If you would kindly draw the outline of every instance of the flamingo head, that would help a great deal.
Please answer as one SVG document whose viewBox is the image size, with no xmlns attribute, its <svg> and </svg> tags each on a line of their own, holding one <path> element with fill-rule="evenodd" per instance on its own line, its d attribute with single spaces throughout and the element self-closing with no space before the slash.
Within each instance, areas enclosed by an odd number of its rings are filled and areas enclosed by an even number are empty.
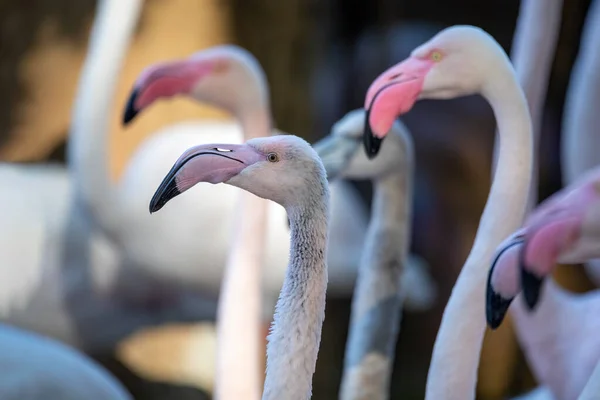
<svg viewBox="0 0 600 400">
<path fill-rule="evenodd" d="M 407 138 L 406 128 L 397 121 L 390 127 L 393 134 L 389 145 L 384 147 L 377 159 L 370 159 L 361 148 L 361 144 L 365 125 L 366 114 L 364 109 L 357 109 L 348 113 L 334 125 L 330 134 L 313 145 L 321 158 L 327 172 L 328 179 L 332 180 L 337 178 L 358 179 L 376 179 L 386 175 L 390 172 L 402 167 L 404 158 L 399 156 L 407 153 L 403 146 Z"/>
<path fill-rule="evenodd" d="M 167 202 L 200 182 L 216 183 L 224 183 L 239 187 L 260 197 L 272 200 L 287 208 L 295 206 L 306 201 L 310 202 L 316 196 L 328 196 L 326 176 L 323 166 L 317 154 L 307 142 L 300 138 L 292 135 L 281 135 L 252 139 L 243 144 L 205 144 L 193 147 L 183 153 L 163 180 L 150 202 L 150 213 L 156 212 L 161 209 Z"/>
<path fill-rule="evenodd" d="M 491 81 L 490 69 L 500 70 L 495 65 L 500 62 L 507 63 L 508 59 L 505 53 L 489 34 L 479 28 L 471 26 L 453 26 L 443 30 L 427 42 L 415 49 L 407 59 L 391 67 L 376 78 L 368 89 L 364 106 L 367 111 L 364 133 L 364 146 L 369 157 L 375 157 L 379 151 L 381 142 L 390 130 L 394 121 L 398 116 L 408 112 L 418 99 L 445 99 L 468 95 L 485 91 L 485 86 Z"/>
<path fill-rule="evenodd" d="M 238 116 L 245 108 L 260 106 L 268 107 L 268 96 L 265 76 L 257 60 L 247 51 L 237 46 L 231 45 L 222 45 L 213 47 L 196 53 L 186 59 L 161 63 L 147 67 L 139 76 L 135 83 L 126 106 L 123 118 L 123 123 L 128 124 L 143 110 L 159 99 L 168 98 L 179 95 L 191 97 L 195 99 L 224 109 Z"/>
<path fill-rule="evenodd" d="M 501 323 L 511 301 L 522 290 L 525 304 L 529 310 L 533 311 L 539 302 L 545 278 L 551 274 L 556 266 L 561 253 L 570 249 L 580 236 L 582 224 L 582 215 L 579 210 L 562 209 L 551 204 L 547 208 L 543 205 L 530 216 L 524 227 L 507 239 L 499 246 L 489 273 L 486 300 L 486 312 L 488 324 L 494 329 Z"/>
</svg>

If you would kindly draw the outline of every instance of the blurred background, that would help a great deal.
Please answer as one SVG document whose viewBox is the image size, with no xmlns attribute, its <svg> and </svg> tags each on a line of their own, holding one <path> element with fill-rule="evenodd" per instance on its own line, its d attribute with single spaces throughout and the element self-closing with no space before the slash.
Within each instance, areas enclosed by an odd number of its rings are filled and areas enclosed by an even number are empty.
<svg viewBox="0 0 600 400">
<path fill-rule="evenodd" d="M 112 119 L 110 161 L 114 179 L 118 177 L 131 154 L 146 137 L 160 127 L 187 119 L 209 116 L 227 118 L 222 112 L 181 99 L 157 104 L 126 131 L 120 125 L 120 114 L 134 79 L 145 66 L 158 61 L 183 57 L 203 48 L 222 43 L 237 43 L 252 52 L 263 66 L 269 81 L 276 127 L 314 142 L 328 133 L 331 126 L 348 111 L 362 106 L 367 86 L 384 69 L 407 56 L 411 50 L 448 25 L 471 24 L 485 29 L 509 52 L 519 7 L 518 0 L 425 0 L 413 1 L 391 0 L 148 0 L 121 73 Z M 431 351 L 446 301 L 470 248 L 489 189 L 495 122 L 490 108 L 482 98 L 476 96 L 440 102 L 422 101 L 403 119 L 413 134 L 416 152 L 416 170 L 412 251 L 427 260 L 440 291 L 435 308 L 425 313 L 404 313 L 394 370 L 392 398 L 422 399 Z M 95 0 L 0 0 L 0 159 L 5 162 L 40 163 L 50 160 L 63 164 L 71 109 L 96 7 Z M 198 370 L 183 371 L 170 365 L 194 350 L 198 359 L 215 357 L 209 326 L 181 324 L 140 332 L 114 351 L 92 355 L 121 379 L 137 399 L 209 399 Z M 561 187 L 559 154 L 560 126 L 564 98 L 589 0 L 564 1 L 561 30 L 543 117 L 540 169 L 540 201 Z M 510 322 L 486 337 L 480 369 L 478 400 L 499 399 L 535 386 L 515 340 Z M 350 310 L 350 298 L 343 300 L 328 300 L 322 341 L 313 391 L 313 400 L 337 398 Z M 559 270 L 557 280 L 574 291 L 584 291 L 592 286 L 577 266 L 568 266 Z M 370 201 L 370 183 L 356 182 L 367 205 Z M 206 329 L 206 342 L 190 344 Z"/>
</svg>

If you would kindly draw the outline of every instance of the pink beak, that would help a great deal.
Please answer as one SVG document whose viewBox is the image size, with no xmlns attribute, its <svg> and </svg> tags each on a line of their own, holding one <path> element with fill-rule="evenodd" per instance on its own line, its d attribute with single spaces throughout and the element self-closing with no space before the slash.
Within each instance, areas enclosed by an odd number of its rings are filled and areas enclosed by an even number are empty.
<svg viewBox="0 0 600 400">
<path fill-rule="evenodd" d="M 167 98 L 175 96 L 179 94 L 188 94 L 199 80 L 212 71 L 212 64 L 204 60 L 200 61 L 192 59 L 187 59 L 171 62 L 163 63 L 151 66 L 147 68 L 141 73 L 127 102 L 123 117 L 123 124 L 127 124 L 134 119 L 141 110 L 147 107 L 160 98 Z"/>
<path fill-rule="evenodd" d="M 169 201 L 200 182 L 206 182 L 214 184 L 226 182 L 249 166 L 265 159 L 265 155 L 249 145 L 245 144 L 204 144 L 189 149 L 180 156 L 162 182 L 151 199 L 149 209 L 151 213 L 158 211 Z"/>
<path fill-rule="evenodd" d="M 390 68 L 380 75 L 369 87 L 365 100 L 365 107 L 367 114 L 364 136 L 364 145 L 368 156 L 372 158 L 378 153 L 382 140 L 388 133 L 397 117 L 409 111 L 417 100 L 423 86 L 425 77 L 434 64 L 433 60 L 424 60 L 419 58 L 411 57 Z"/>
</svg>

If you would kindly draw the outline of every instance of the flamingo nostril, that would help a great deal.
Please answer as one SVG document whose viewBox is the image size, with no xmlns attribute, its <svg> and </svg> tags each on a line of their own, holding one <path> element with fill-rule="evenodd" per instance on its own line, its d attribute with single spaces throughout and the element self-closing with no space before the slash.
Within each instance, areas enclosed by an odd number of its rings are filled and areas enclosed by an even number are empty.
<svg viewBox="0 0 600 400">
<path fill-rule="evenodd" d="M 401 72 L 396 74 L 395 74 L 389 77 L 390 82 L 391 81 L 396 79 L 402 76 L 404 74 Z"/>
</svg>

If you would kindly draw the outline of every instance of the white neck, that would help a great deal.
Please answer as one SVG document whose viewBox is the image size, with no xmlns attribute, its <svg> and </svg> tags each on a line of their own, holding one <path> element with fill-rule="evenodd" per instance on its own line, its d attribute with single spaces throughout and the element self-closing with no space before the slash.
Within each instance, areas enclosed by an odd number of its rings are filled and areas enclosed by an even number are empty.
<svg viewBox="0 0 600 400">
<path fill-rule="evenodd" d="M 265 350 L 261 345 L 264 339 L 260 338 L 261 328 L 261 276 L 266 240 L 268 220 L 268 207 L 269 201 L 258 197 L 247 191 L 241 191 L 239 195 L 235 221 L 235 235 L 231 243 L 229 256 L 225 268 L 220 293 L 217 315 L 217 350 L 215 398 L 221 400 L 235 400 L 239 399 L 256 400 L 260 399 L 260 390 L 262 375 L 262 369 L 260 352 Z M 271 132 L 269 109 L 257 109 L 239 115 L 245 140 L 258 137 L 267 137 Z"/>
<path fill-rule="evenodd" d="M 528 203 L 526 213 L 530 212 L 537 202 L 539 151 L 543 110 L 548 82 L 560 28 L 563 0 L 553 0 L 546 3 L 528 0 L 521 3 L 521 8 L 516 30 L 514 36 L 512 57 L 516 73 L 526 96 L 530 108 L 534 138 L 534 157 L 532 179 L 530 185 Z M 541 338 L 547 329 L 547 323 L 555 321 L 556 317 L 544 312 L 546 318 L 536 318 L 527 310 L 522 298 L 518 296 L 509 310 L 515 321 L 515 329 L 520 343 L 525 347 L 537 338 Z M 544 294 L 540 301 L 540 309 L 553 308 L 558 293 L 554 284 L 545 285 Z M 532 365 L 531 353 L 526 350 L 526 356 Z"/>
<path fill-rule="evenodd" d="M 278 301 L 267 348 L 267 369 L 262 400 L 279 400 L 284 399 L 305 400 L 310 399 L 312 392 L 312 378 L 315 370 L 325 312 L 325 302 L 327 282 L 327 263 L 328 207 L 329 197 L 326 182 L 323 189 L 326 195 L 316 203 L 301 209 L 287 209 L 290 220 L 291 238 L 290 261 Z"/>
<path fill-rule="evenodd" d="M 528 198 L 528 213 L 537 203 L 538 173 L 537 153 L 540 147 L 541 125 L 548 83 L 555 53 L 560 28 L 563 0 L 552 0 L 543 2 L 532 0 L 523 0 L 521 4 L 516 28 L 513 37 L 513 43 L 511 53 L 511 58 L 518 79 L 525 94 L 529 106 L 533 128 L 534 142 L 534 154 L 533 173 Z M 496 141 L 494 148 L 494 163 L 491 171 L 495 170 L 498 146 Z"/>
<path fill-rule="evenodd" d="M 96 222 L 109 231 L 119 224 L 118 215 L 115 211 L 114 190 L 111 184 L 109 167 L 108 146 L 112 113 L 114 98 L 122 64 L 140 14 L 143 0 L 100 0 L 98 4 L 97 13 L 91 34 L 88 52 L 82 71 L 74 104 L 68 150 L 68 162 L 70 171 L 73 175 L 77 195 L 88 207 Z"/>
<path fill-rule="evenodd" d="M 407 258 L 411 230 L 413 151 L 409 135 L 402 135 L 403 148 L 396 157 L 402 160 L 397 169 L 374 181 L 373 203 L 370 220 L 353 297 L 350 325 L 345 354 L 343 376 L 340 391 L 340 399 L 389 399 L 390 382 L 394 359 L 396 343 L 400 324 L 404 295 L 401 290 L 402 276 Z"/>
<path fill-rule="evenodd" d="M 563 177 L 565 185 L 570 184 L 581 175 L 599 163 L 600 157 L 596 150 L 600 144 L 600 137 L 597 133 L 597 129 L 600 118 L 596 109 L 590 106 L 595 101 L 600 101 L 600 92 L 598 88 L 600 84 L 600 49 L 597 42 L 600 32 L 600 1 L 592 1 L 587 13 L 578 55 L 571 72 L 570 81 L 566 95 L 562 128 L 563 135 L 561 144 Z"/>
<path fill-rule="evenodd" d="M 454 287 L 444 313 L 434 348 L 427 383 L 426 400 L 454 399 L 474 399 L 477 379 L 477 368 L 485 327 L 485 294 L 486 280 L 493 252 L 500 243 L 522 224 L 525 211 L 532 170 L 532 160 L 533 142 L 530 118 L 525 98 L 507 58 L 504 65 L 497 65 L 496 76 L 490 78 L 482 93 L 492 106 L 497 121 L 500 140 L 498 166 L 472 249 Z"/>
<path fill-rule="evenodd" d="M 597 133 L 597 128 L 600 123 L 600 116 L 595 107 L 590 107 L 590 104 L 600 104 L 600 50 L 596 40 L 600 35 L 600 1 L 595 0 L 589 7 L 581 38 L 579 52 L 572 69 L 565 100 L 562 125 L 561 155 L 563 184 L 568 185 L 584 173 L 600 163 L 600 157 L 596 151 L 600 146 L 600 137 Z M 596 259 L 585 263 L 586 272 L 596 285 L 600 285 L 600 261 Z"/>
</svg>

